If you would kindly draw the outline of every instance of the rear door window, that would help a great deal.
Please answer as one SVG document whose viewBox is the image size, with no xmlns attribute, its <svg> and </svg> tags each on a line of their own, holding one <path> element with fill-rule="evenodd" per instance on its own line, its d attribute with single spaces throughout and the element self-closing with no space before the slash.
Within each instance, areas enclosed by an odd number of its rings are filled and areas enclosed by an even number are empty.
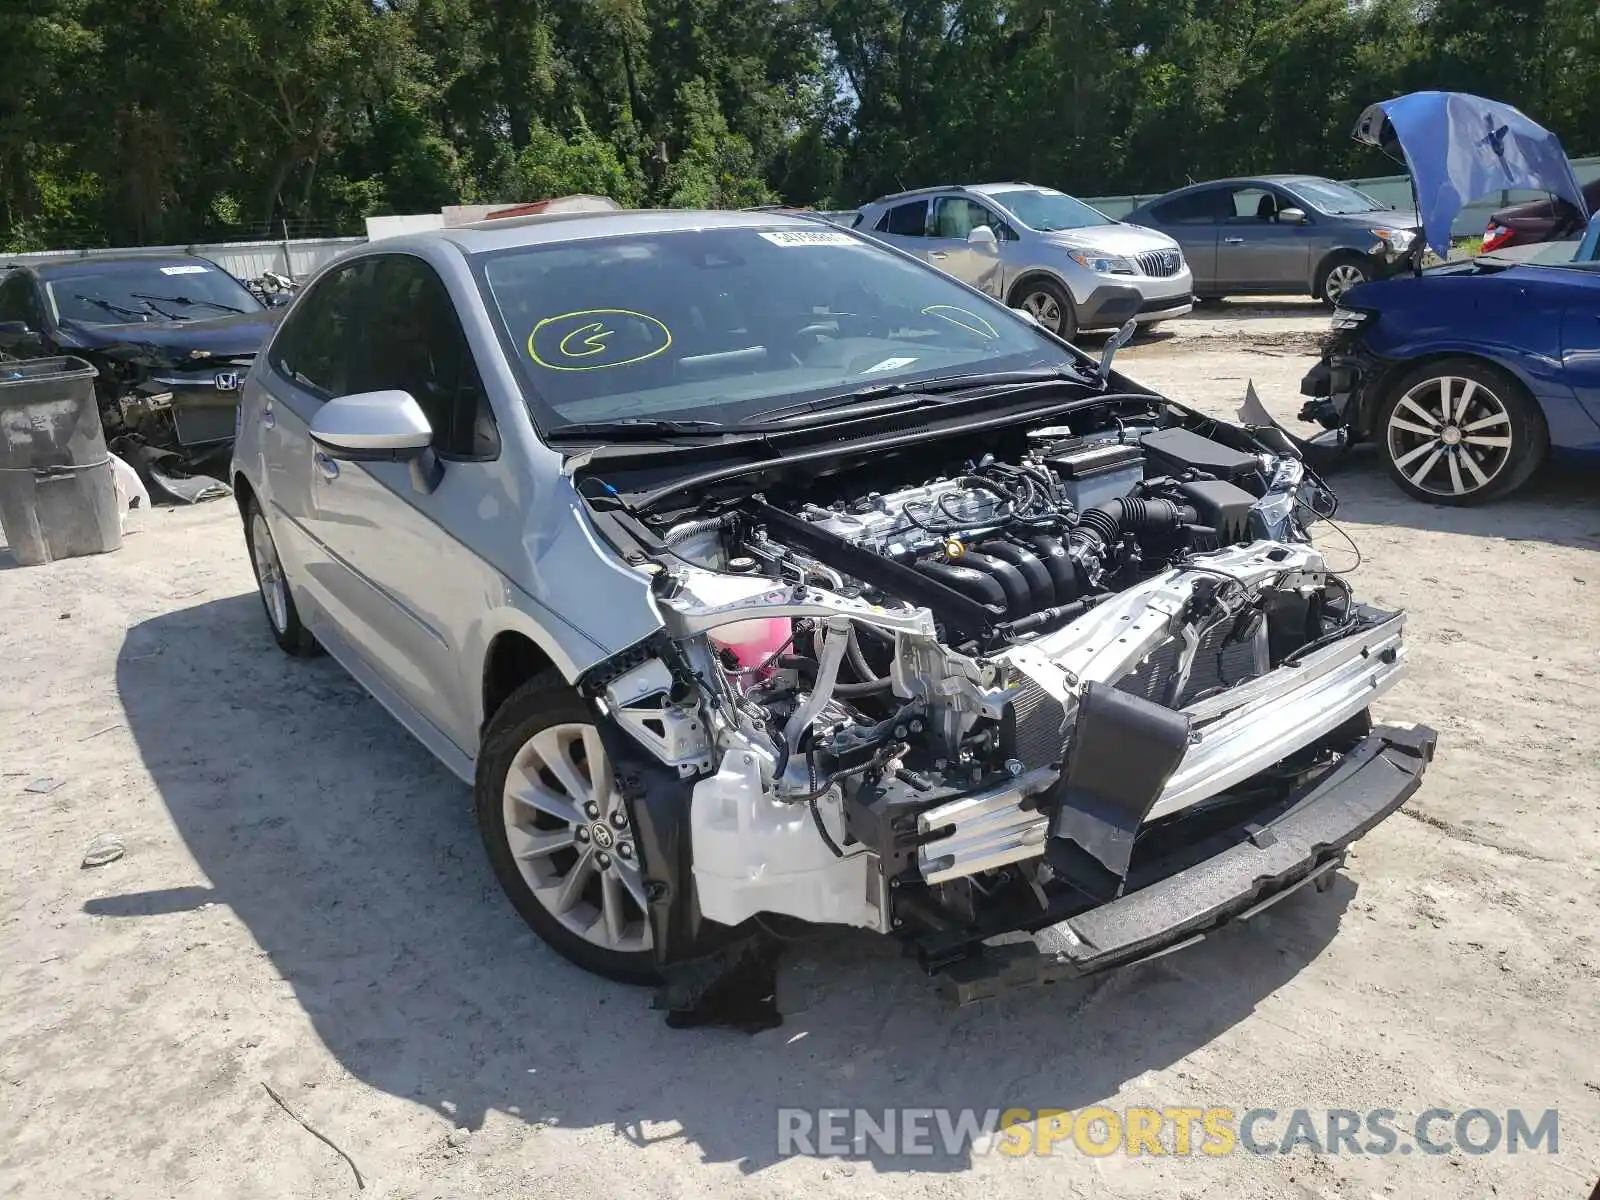
<svg viewBox="0 0 1600 1200">
<path fill-rule="evenodd" d="M 1227 192 L 1219 189 L 1209 189 L 1185 194 L 1153 206 L 1151 212 L 1158 222 L 1164 225 L 1175 224 L 1202 224 L 1213 223 L 1233 214 Z"/>
<path fill-rule="evenodd" d="M 880 220 L 876 228 L 878 231 L 898 236 L 921 237 L 926 236 L 928 220 L 928 201 L 924 199 L 897 205 L 889 209 Z"/>
</svg>

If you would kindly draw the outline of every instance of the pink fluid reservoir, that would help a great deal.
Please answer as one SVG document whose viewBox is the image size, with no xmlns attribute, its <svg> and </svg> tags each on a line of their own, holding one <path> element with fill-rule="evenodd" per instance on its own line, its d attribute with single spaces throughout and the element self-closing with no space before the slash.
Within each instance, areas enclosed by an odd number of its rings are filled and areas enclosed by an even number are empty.
<svg viewBox="0 0 1600 1200">
<path fill-rule="evenodd" d="M 740 668 L 748 669 L 757 667 L 778 652 L 791 637 L 792 621 L 788 618 L 764 618 L 738 622 L 716 628 L 708 632 L 708 637 L 715 645 L 726 648 L 732 652 Z"/>
</svg>

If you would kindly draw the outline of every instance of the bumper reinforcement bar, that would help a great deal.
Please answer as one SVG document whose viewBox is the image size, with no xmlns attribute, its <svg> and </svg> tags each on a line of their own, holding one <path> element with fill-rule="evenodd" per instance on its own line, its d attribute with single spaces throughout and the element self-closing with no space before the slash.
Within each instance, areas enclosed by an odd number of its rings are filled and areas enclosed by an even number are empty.
<svg viewBox="0 0 1600 1200">
<path fill-rule="evenodd" d="M 971 1003 L 1017 987 L 1074 978 L 1155 958 L 1195 943 L 1230 922 L 1251 917 L 1308 884 L 1322 884 L 1342 864 L 1347 848 L 1399 807 L 1417 790 L 1436 743 L 1437 733 L 1424 725 L 1409 729 L 1379 725 L 1272 822 L 1242 830 L 1238 843 L 1206 860 L 1116 900 L 1034 932 L 1028 940 L 991 947 L 949 966 L 941 975 L 959 1003 Z"/>
</svg>

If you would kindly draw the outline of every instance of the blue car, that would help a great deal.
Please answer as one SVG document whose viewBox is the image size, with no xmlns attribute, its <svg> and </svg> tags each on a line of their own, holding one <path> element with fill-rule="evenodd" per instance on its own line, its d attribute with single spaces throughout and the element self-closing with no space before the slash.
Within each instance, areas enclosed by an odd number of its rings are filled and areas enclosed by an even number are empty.
<svg viewBox="0 0 1600 1200">
<path fill-rule="evenodd" d="M 1595 218 L 1582 239 L 1521 248 L 1359 286 L 1341 297 L 1324 357 L 1303 380 L 1300 391 L 1311 398 L 1299 414 L 1327 430 L 1310 443 L 1322 447 L 1373 441 L 1395 483 L 1412 496 L 1437 504 L 1468 505 L 1503 497 L 1524 485 L 1550 456 L 1600 458 L 1600 218 Z M 1450 224 L 1464 202 L 1501 186 L 1539 188 L 1584 203 L 1555 138 L 1509 107 L 1454 93 L 1418 93 L 1368 109 L 1356 135 L 1379 145 L 1402 145 L 1417 188 L 1429 245 L 1447 252 Z"/>
</svg>

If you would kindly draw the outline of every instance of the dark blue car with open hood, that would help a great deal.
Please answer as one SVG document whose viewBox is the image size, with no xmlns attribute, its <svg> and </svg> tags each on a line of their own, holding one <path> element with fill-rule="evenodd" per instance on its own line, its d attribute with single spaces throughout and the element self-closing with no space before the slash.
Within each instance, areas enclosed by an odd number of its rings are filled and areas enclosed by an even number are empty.
<svg viewBox="0 0 1600 1200">
<path fill-rule="evenodd" d="M 1373 441 L 1395 482 L 1412 496 L 1438 504 L 1466 505 L 1503 497 L 1525 484 L 1549 457 L 1600 457 L 1600 227 L 1591 221 L 1588 236 L 1444 265 L 1360 286 L 1342 296 L 1325 355 L 1301 383 L 1308 400 L 1300 416 L 1324 427 L 1311 444 L 1336 453 L 1359 441 Z M 1451 225 L 1462 207 L 1479 196 L 1504 189 L 1540 189 L 1566 200 L 1587 216 L 1583 194 L 1557 138 L 1510 106 L 1459 93 L 1423 92 L 1372 105 L 1357 124 L 1355 137 L 1404 158 L 1415 188 L 1427 246 L 1447 256 Z"/>
</svg>

